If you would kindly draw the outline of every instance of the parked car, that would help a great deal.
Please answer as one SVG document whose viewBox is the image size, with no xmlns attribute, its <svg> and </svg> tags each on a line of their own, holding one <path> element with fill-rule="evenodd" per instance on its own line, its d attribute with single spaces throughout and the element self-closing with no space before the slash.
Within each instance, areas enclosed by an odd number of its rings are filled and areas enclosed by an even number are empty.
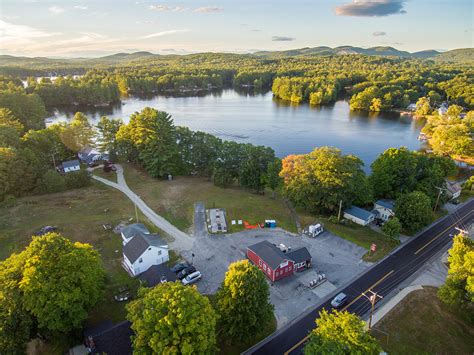
<svg viewBox="0 0 474 355">
<path fill-rule="evenodd" d="M 128 292 L 124 292 L 120 294 L 114 296 L 115 301 L 120 302 L 128 301 L 131 297 L 130 293 Z"/>
<path fill-rule="evenodd" d="M 184 269 L 191 266 L 190 264 L 186 263 L 178 263 L 174 265 L 170 270 L 175 273 L 178 273 Z"/>
<path fill-rule="evenodd" d="M 43 226 L 39 231 L 35 232 L 34 236 L 41 236 L 43 235 L 57 230 L 57 227 L 51 226 Z"/>
<path fill-rule="evenodd" d="M 177 277 L 181 280 L 187 276 L 195 272 L 196 272 L 196 270 L 194 266 L 189 266 L 178 273 Z"/>
<path fill-rule="evenodd" d="M 182 284 L 185 285 L 189 285 L 194 283 L 200 280 L 202 277 L 201 273 L 199 271 L 195 271 L 187 276 L 183 279 L 182 280 Z"/>
<path fill-rule="evenodd" d="M 341 292 L 331 301 L 331 306 L 335 308 L 339 308 L 346 303 L 347 299 L 347 295 Z"/>
<path fill-rule="evenodd" d="M 86 165 L 91 168 L 96 167 L 99 165 L 96 161 L 91 161 L 93 162 L 90 162 Z"/>
</svg>

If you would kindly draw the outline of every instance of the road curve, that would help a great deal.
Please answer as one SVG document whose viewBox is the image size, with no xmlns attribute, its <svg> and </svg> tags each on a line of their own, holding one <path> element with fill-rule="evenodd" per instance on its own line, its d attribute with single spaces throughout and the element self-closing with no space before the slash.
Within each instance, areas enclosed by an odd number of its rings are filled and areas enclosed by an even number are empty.
<svg viewBox="0 0 474 355">
<path fill-rule="evenodd" d="M 444 248 L 448 244 L 452 242 L 452 234 L 457 233 L 455 227 L 465 228 L 474 221 L 474 199 L 472 199 L 461 206 L 454 212 L 444 217 L 411 239 L 349 284 L 342 287 L 334 293 L 343 292 L 348 295 L 348 303 L 343 309 L 360 316 L 366 315 L 370 308 L 370 303 L 362 294 L 370 289 L 382 296 L 386 297 L 402 283 L 417 271 L 422 266 Z M 274 333 L 248 350 L 243 354 L 292 354 L 290 355 L 301 354 L 310 332 L 315 326 L 315 320 L 323 308 L 328 310 L 332 309 L 330 305 L 332 295 L 321 303 L 303 314 L 285 327 Z"/>
<path fill-rule="evenodd" d="M 157 214 L 137 195 L 128 187 L 123 172 L 123 168 L 120 164 L 115 164 L 117 171 L 116 170 L 117 178 L 117 183 L 111 181 L 107 179 L 98 176 L 92 175 L 92 178 L 106 185 L 114 188 L 120 191 L 126 195 L 148 219 L 157 227 L 174 238 L 175 239 L 171 244 L 172 247 L 181 251 L 190 250 L 193 245 L 194 239 L 190 236 L 177 228 L 161 216 Z"/>
</svg>

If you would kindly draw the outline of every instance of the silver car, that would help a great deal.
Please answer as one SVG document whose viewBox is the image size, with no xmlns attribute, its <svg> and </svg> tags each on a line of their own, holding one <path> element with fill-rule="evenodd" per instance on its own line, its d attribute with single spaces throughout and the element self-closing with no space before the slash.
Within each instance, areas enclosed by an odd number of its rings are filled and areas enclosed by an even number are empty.
<svg viewBox="0 0 474 355">
<path fill-rule="evenodd" d="M 200 280 L 202 277 L 201 273 L 198 271 L 196 271 L 187 276 L 181 280 L 183 285 L 189 285 L 194 283 Z"/>
<path fill-rule="evenodd" d="M 331 306 L 335 308 L 339 308 L 346 303 L 347 299 L 347 295 L 341 292 L 331 301 Z"/>
</svg>

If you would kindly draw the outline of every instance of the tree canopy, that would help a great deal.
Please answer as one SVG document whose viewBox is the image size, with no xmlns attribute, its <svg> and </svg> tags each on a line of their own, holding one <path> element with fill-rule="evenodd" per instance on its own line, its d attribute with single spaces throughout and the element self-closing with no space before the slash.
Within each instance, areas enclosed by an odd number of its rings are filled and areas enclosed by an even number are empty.
<svg viewBox="0 0 474 355">
<path fill-rule="evenodd" d="M 257 267 L 253 265 L 247 260 L 243 260 L 230 264 L 224 280 L 217 294 L 217 310 L 220 317 L 219 320 L 220 327 L 227 336 L 234 340 L 244 340 L 259 332 L 266 323 L 271 322 L 273 315 L 273 307 L 269 302 L 269 288 L 264 275 Z"/>
<path fill-rule="evenodd" d="M 150 289 L 140 288 L 138 298 L 127 305 L 128 313 L 127 317 L 132 323 L 132 328 L 135 334 L 132 338 L 134 353 L 139 354 L 214 354 L 216 343 L 216 336 L 215 332 L 217 317 L 208 299 L 200 294 L 195 287 L 184 286 L 179 282 L 168 282 Z"/>
<path fill-rule="evenodd" d="M 430 200 L 428 196 L 422 192 L 418 191 L 413 191 L 413 192 L 402 194 L 397 198 L 395 205 L 395 213 L 404 229 L 410 233 L 414 233 L 430 223 L 432 220 L 432 210 Z"/>
</svg>

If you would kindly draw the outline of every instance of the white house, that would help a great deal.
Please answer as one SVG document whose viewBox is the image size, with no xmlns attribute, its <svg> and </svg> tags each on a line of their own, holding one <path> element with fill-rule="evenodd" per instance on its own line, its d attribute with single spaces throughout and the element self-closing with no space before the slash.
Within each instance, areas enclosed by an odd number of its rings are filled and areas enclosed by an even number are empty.
<svg viewBox="0 0 474 355">
<path fill-rule="evenodd" d="M 88 164 L 103 160 L 109 160 L 109 155 L 106 153 L 102 153 L 95 149 L 96 148 L 88 147 L 83 147 L 78 153 L 78 157 L 83 163 Z"/>
<path fill-rule="evenodd" d="M 344 212 L 343 217 L 357 224 L 365 226 L 374 221 L 375 217 L 376 216 L 372 213 L 356 206 L 352 206 L 349 208 L 344 210 Z"/>
<path fill-rule="evenodd" d="M 74 160 L 62 162 L 62 170 L 66 173 L 80 170 L 80 163 L 78 159 Z"/>
<path fill-rule="evenodd" d="M 121 231 L 123 243 L 123 266 L 130 275 L 136 276 L 148 270 L 151 266 L 163 264 L 169 260 L 169 248 L 166 242 L 161 239 L 157 234 L 150 233 L 143 224 L 133 224 L 122 229 Z"/>
<path fill-rule="evenodd" d="M 461 185 L 459 183 L 448 181 L 446 181 L 446 189 L 448 197 L 453 200 L 453 199 L 457 199 L 461 195 L 462 189 Z"/>
<path fill-rule="evenodd" d="M 382 220 L 387 221 L 391 216 L 392 218 L 395 214 L 395 208 L 394 203 L 392 200 L 380 199 L 374 203 L 374 211 L 373 211 L 378 218 Z"/>
</svg>

